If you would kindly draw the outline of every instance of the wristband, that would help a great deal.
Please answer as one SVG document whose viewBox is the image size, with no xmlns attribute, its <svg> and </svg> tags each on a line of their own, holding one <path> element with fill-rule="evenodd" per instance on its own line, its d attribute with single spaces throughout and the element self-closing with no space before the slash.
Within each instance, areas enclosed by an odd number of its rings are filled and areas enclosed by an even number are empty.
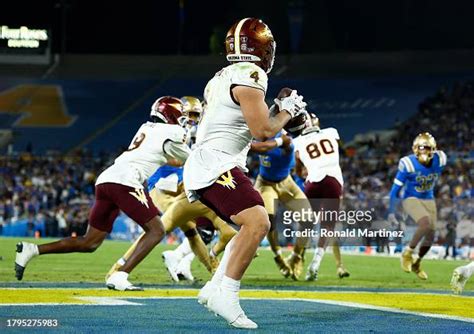
<svg viewBox="0 0 474 334">
<path fill-rule="evenodd" d="M 280 137 L 274 139 L 277 144 L 277 147 L 279 147 L 283 145 L 283 139 Z"/>
</svg>

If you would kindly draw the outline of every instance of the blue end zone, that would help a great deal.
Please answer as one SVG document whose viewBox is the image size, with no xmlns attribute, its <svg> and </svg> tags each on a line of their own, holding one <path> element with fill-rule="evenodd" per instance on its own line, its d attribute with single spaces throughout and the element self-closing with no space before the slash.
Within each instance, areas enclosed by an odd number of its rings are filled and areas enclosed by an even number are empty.
<svg viewBox="0 0 474 334">
<path fill-rule="evenodd" d="M 129 299 L 129 301 L 143 304 L 128 306 L 68 306 L 12 306 L 0 307 L 0 332 L 26 331 L 5 329 L 6 319 L 58 319 L 60 332 L 71 333 L 107 333 L 111 332 L 136 333 L 181 333 L 185 332 L 202 333 L 214 333 L 235 332 L 220 318 L 216 317 L 192 299 Z M 291 333 L 322 332 L 332 333 L 353 332 L 402 333 L 472 332 L 474 324 L 453 320 L 448 320 L 411 315 L 355 308 L 303 301 L 273 300 L 243 300 L 241 303 L 248 316 L 259 324 L 261 333 Z M 39 330 L 35 328 L 34 333 L 50 333 L 51 329 Z"/>
</svg>

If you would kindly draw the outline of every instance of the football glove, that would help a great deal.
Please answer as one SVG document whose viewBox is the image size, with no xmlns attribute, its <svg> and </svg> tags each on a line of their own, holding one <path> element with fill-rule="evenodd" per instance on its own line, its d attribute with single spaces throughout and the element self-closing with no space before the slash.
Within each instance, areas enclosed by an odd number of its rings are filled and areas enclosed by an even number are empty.
<svg viewBox="0 0 474 334">
<path fill-rule="evenodd" d="M 305 111 L 306 104 L 303 100 L 303 95 L 298 95 L 296 90 L 293 90 L 290 95 L 281 99 L 274 99 L 275 104 L 277 105 L 280 111 L 284 110 L 290 114 L 291 118 L 293 118 L 297 116 L 301 113 Z"/>
</svg>

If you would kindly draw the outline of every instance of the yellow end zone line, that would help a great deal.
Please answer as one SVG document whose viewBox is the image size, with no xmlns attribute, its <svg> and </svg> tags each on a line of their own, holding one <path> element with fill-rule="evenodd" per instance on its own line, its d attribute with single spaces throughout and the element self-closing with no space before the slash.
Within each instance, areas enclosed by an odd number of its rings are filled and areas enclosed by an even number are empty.
<svg viewBox="0 0 474 334">
<path fill-rule="evenodd" d="M 281 291 L 263 290 L 241 290 L 241 297 L 253 299 L 279 299 L 307 301 L 361 308 L 375 308 L 384 311 L 399 312 L 403 313 L 408 312 L 418 315 L 448 317 L 457 320 L 474 321 L 474 298 L 466 296 L 443 295 L 439 294 L 392 292 L 332 292 L 310 291 L 291 291 L 285 290 Z M 0 289 L 0 306 L 23 305 L 47 305 L 70 304 L 74 305 L 83 304 L 97 305 L 97 297 L 106 298 L 110 300 L 154 298 L 196 298 L 198 289 L 154 289 L 138 292 L 121 292 L 102 289 L 41 289 L 37 288 L 27 289 Z"/>
</svg>

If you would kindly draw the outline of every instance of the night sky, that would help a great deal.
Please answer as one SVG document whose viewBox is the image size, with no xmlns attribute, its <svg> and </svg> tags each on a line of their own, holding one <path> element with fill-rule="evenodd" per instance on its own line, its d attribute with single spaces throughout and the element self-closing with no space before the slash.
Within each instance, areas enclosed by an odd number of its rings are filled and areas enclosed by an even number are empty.
<svg viewBox="0 0 474 334">
<path fill-rule="evenodd" d="M 36 28 L 50 28 L 53 34 L 53 50 L 58 53 L 63 47 L 68 53 L 205 54 L 210 53 L 210 37 L 214 32 L 221 40 L 232 23 L 241 18 L 251 16 L 262 18 L 271 27 L 278 44 L 278 51 L 284 53 L 302 53 L 348 51 L 379 51 L 433 49 L 457 49 L 474 47 L 473 1 L 403 0 L 371 1 L 337 0 L 283 0 L 265 1 L 261 0 L 211 1 L 181 0 L 182 8 L 179 0 L 151 1 L 30 0 L 26 1 L 2 1 L 0 8 L 0 24 L 15 27 L 26 25 Z"/>
</svg>

